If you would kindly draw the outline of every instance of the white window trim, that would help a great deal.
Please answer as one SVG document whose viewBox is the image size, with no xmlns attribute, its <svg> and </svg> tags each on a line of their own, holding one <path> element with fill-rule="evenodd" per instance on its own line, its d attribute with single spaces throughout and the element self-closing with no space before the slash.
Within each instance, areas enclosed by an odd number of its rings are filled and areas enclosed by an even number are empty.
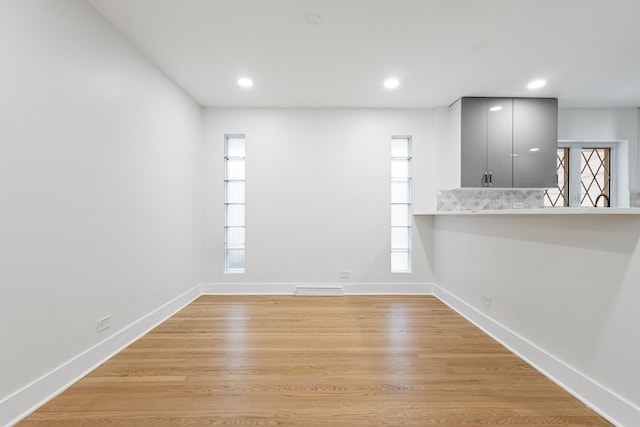
<svg viewBox="0 0 640 427">
<path fill-rule="evenodd" d="M 580 177 L 581 152 L 582 148 L 611 148 L 610 161 L 611 178 L 610 187 L 610 207 L 629 207 L 629 187 L 628 162 L 624 159 L 628 159 L 628 141 L 624 140 L 558 140 L 558 148 L 569 148 L 569 207 L 580 207 L 581 175 Z"/>
</svg>

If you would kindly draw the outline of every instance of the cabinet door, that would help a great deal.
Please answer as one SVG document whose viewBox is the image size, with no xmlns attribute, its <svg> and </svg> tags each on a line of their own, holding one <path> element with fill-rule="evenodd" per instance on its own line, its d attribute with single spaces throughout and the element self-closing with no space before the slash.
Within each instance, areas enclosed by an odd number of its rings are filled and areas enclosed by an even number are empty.
<svg viewBox="0 0 640 427">
<path fill-rule="evenodd" d="M 554 186 L 556 181 L 557 127 L 557 99 L 534 98 L 514 99 L 513 130 L 513 145 L 514 149 L 513 166 L 513 186 L 520 188 L 546 188 Z"/>
<path fill-rule="evenodd" d="M 507 188 L 512 187 L 512 128 L 513 98 L 489 98 L 487 106 L 487 121 L 488 125 L 487 136 L 488 141 L 487 170 L 490 175 L 490 187 Z"/>
<path fill-rule="evenodd" d="M 484 176 L 486 172 L 487 148 L 487 98 L 462 98 L 461 111 L 461 187 L 482 187 Z"/>
</svg>

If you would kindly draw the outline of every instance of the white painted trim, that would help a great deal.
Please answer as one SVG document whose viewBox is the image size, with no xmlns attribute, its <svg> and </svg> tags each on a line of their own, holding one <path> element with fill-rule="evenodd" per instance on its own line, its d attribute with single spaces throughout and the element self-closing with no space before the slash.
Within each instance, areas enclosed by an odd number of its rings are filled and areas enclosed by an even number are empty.
<svg viewBox="0 0 640 427">
<path fill-rule="evenodd" d="M 433 295 L 434 283 L 216 283 L 205 283 L 201 284 L 202 294 L 207 295 L 294 295 L 296 287 L 302 285 L 320 287 L 342 286 L 343 291 L 343 295 Z"/>
<path fill-rule="evenodd" d="M 625 427 L 640 426 L 640 408 L 587 376 L 578 371 L 503 325 L 484 314 L 455 295 L 435 285 L 433 294 L 441 301 L 457 312 L 533 367 L 554 382 L 613 424 L 619 427 Z"/>
<path fill-rule="evenodd" d="M 0 401 L 0 425 L 12 426 L 53 398 L 64 391 L 99 366 L 179 311 L 201 295 L 201 286 L 197 286 L 180 295 L 97 344 L 78 355 Z"/>
</svg>

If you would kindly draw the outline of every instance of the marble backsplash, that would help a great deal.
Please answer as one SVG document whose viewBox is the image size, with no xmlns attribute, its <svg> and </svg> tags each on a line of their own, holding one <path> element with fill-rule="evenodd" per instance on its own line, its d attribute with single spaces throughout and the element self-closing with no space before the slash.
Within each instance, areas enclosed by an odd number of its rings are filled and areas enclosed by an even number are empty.
<svg viewBox="0 0 640 427">
<path fill-rule="evenodd" d="M 630 193 L 630 207 L 640 207 L 640 191 L 633 191 L 631 192 Z"/>
<path fill-rule="evenodd" d="M 438 191 L 437 200 L 437 211 L 491 210 L 514 209 L 532 209 L 544 207 L 544 191 L 540 189 L 520 189 L 498 188 L 458 188 L 460 189 L 444 190 Z M 639 198 L 638 202 L 640 203 L 640 193 L 638 193 Z"/>
</svg>

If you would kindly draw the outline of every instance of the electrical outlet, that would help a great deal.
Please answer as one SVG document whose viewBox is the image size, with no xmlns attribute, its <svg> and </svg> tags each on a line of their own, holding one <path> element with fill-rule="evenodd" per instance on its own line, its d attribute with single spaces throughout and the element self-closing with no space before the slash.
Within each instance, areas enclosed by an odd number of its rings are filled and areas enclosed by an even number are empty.
<svg viewBox="0 0 640 427">
<path fill-rule="evenodd" d="M 339 272 L 339 278 L 346 279 L 350 278 L 350 271 L 348 270 L 343 270 Z"/>
<path fill-rule="evenodd" d="M 488 296 L 484 294 L 481 295 L 483 305 L 488 306 L 486 307 L 491 307 L 491 297 Z"/>
<path fill-rule="evenodd" d="M 524 202 L 513 202 L 512 206 L 514 210 L 515 209 L 520 209 L 524 208 Z"/>
<path fill-rule="evenodd" d="M 108 315 L 100 319 L 98 319 L 97 324 L 97 332 L 99 333 L 103 331 L 111 326 L 110 319 L 111 321 L 111 315 Z"/>
</svg>

